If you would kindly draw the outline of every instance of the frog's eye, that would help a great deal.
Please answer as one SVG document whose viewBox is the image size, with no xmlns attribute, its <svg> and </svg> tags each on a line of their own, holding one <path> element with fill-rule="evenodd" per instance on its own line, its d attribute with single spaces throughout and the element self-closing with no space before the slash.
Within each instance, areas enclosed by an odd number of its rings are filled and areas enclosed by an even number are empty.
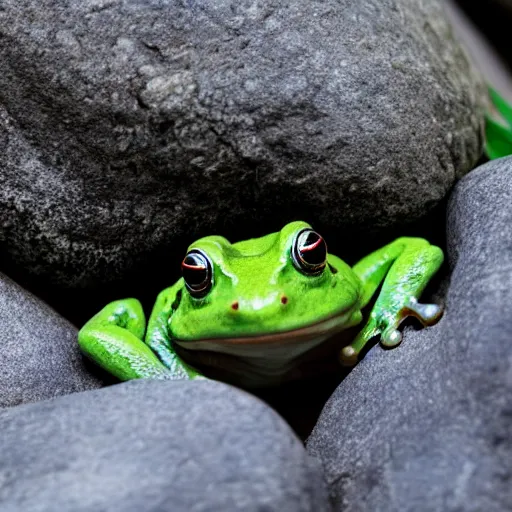
<svg viewBox="0 0 512 512">
<path fill-rule="evenodd" d="M 324 269 L 327 262 L 327 246 L 324 239 L 316 232 L 310 229 L 304 229 L 297 234 L 292 250 L 293 263 L 298 270 L 309 275 L 319 275 Z"/>
<path fill-rule="evenodd" d="M 206 254 L 199 250 L 195 249 L 188 252 L 181 264 L 182 273 L 187 289 L 192 296 L 196 298 L 200 298 L 207 294 L 213 284 L 212 273 L 212 266 L 210 261 Z"/>
</svg>

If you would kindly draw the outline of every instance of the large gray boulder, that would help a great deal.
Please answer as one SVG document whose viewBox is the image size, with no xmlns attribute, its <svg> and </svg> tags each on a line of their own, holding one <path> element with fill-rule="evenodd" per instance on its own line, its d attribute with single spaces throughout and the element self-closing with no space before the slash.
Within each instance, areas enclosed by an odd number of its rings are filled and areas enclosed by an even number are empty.
<svg viewBox="0 0 512 512">
<path fill-rule="evenodd" d="M 79 350 L 77 342 L 77 329 L 45 304 L 2 274 L 0 274 L 0 408 L 47 399 L 61 395 L 100 387 L 103 383 L 91 374 Z"/>
<path fill-rule="evenodd" d="M 438 325 L 421 331 L 408 330 L 400 347 L 389 352 L 376 346 L 341 384 L 327 404 L 308 442 L 308 450 L 322 459 L 332 495 L 338 510 L 363 511 L 497 511 L 512 510 L 512 227 L 512 157 L 488 163 L 466 176 L 456 187 L 449 204 L 447 237 L 449 262 L 453 270 L 447 294 L 445 315 Z"/>
<path fill-rule="evenodd" d="M 86 286 L 117 279 L 144 261 L 146 270 L 169 260 L 159 250 L 172 247 L 174 251 L 200 235 L 218 232 L 239 238 L 278 230 L 286 221 L 305 217 L 325 233 L 368 234 L 417 219 L 441 200 L 457 178 L 469 170 L 482 153 L 482 85 L 453 36 L 439 0 L 299 1 L 184 0 L 91 0 L 80 2 L 53 0 L 3 0 L 0 11 L 0 243 L 12 261 L 32 275 L 41 275 L 67 287 Z"/>
<path fill-rule="evenodd" d="M 217 382 L 165 381 L 131 381 L 131 382 L 7 410 L 0 412 L 0 500 L 2 512 L 104 511 L 187 512 L 261 512 L 325 512 L 330 510 L 319 464 L 308 456 L 302 445 L 284 421 L 266 405 L 248 394 Z"/>
</svg>

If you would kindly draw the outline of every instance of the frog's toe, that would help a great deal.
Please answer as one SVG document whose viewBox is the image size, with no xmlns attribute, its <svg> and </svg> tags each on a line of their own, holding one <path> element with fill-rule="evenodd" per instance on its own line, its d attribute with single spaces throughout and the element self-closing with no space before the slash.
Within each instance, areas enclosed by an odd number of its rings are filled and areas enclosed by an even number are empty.
<svg viewBox="0 0 512 512">
<path fill-rule="evenodd" d="M 443 308 L 439 305 L 435 304 L 424 304 L 420 303 L 413 297 L 408 301 L 407 307 L 409 315 L 416 317 L 423 325 L 428 326 L 433 325 L 439 321 L 442 316 L 443 312 Z"/>
<path fill-rule="evenodd" d="M 382 333 L 381 340 L 381 344 L 386 347 L 389 348 L 395 347 L 401 343 L 402 339 L 402 335 L 400 331 L 393 326 L 388 328 Z"/>
<path fill-rule="evenodd" d="M 402 333 L 397 329 L 404 319 L 410 316 L 417 318 L 424 326 L 431 326 L 438 322 L 443 313 L 443 308 L 436 304 L 421 304 L 412 296 L 396 318 L 388 323 L 387 327 L 383 330 L 381 338 L 381 344 L 388 348 L 395 347 L 401 343 L 402 339 Z"/>
<path fill-rule="evenodd" d="M 348 345 L 341 350 L 339 358 L 342 365 L 345 366 L 354 366 L 358 361 L 358 352 L 352 345 Z"/>
</svg>

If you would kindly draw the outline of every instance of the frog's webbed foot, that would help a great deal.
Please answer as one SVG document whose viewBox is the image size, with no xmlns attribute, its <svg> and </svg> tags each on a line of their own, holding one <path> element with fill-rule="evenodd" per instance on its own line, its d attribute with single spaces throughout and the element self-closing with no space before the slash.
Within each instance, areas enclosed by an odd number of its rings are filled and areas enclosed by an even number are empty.
<svg viewBox="0 0 512 512">
<path fill-rule="evenodd" d="M 362 304 L 367 305 L 381 282 L 382 288 L 370 314 L 368 322 L 361 332 L 357 335 L 353 343 L 342 350 L 340 358 L 343 365 L 352 365 L 356 363 L 362 350 L 371 338 L 380 335 L 380 341 L 383 346 L 391 348 L 400 344 L 402 337 L 399 327 L 403 320 L 411 315 L 427 326 L 435 324 L 442 316 L 442 308 L 434 304 L 422 304 L 417 301 L 427 284 L 443 262 L 443 253 L 441 249 L 420 238 L 402 237 L 364 258 L 354 266 L 354 271 L 360 278 L 363 283 Z"/>
<path fill-rule="evenodd" d="M 398 328 L 401 323 L 408 317 L 413 317 L 419 320 L 423 326 L 431 326 L 438 322 L 443 313 L 443 309 L 440 305 L 434 304 L 427 304 L 419 303 L 415 297 L 410 297 L 408 301 L 401 310 L 394 320 L 389 323 L 382 333 L 380 342 L 384 347 L 391 348 L 399 345 L 402 340 L 402 335 Z"/>
<path fill-rule="evenodd" d="M 443 309 L 440 305 L 419 303 L 415 297 L 410 297 L 404 305 L 399 310 L 396 314 L 383 313 L 381 316 L 373 310 L 369 322 L 365 327 L 356 337 L 354 342 L 342 349 L 340 355 L 340 360 L 343 366 L 354 366 L 358 361 L 359 355 L 365 346 L 371 339 L 380 334 L 380 343 L 387 348 L 392 348 L 398 346 L 402 340 L 402 334 L 399 329 L 400 324 L 408 317 L 412 317 L 416 318 L 425 326 L 429 326 L 433 325 L 439 321 L 443 313 Z"/>
<path fill-rule="evenodd" d="M 435 304 L 429 304 L 419 303 L 415 297 L 411 297 L 405 307 L 409 312 L 404 318 L 408 316 L 412 316 L 416 318 L 425 326 L 430 326 L 435 324 L 439 321 L 443 314 L 443 310 L 442 306 Z"/>
</svg>

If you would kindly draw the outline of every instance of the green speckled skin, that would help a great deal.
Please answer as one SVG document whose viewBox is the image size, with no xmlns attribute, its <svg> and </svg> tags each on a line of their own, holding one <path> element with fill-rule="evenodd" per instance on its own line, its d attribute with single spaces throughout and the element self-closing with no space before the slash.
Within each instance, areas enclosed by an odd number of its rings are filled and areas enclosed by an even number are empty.
<svg viewBox="0 0 512 512">
<path fill-rule="evenodd" d="M 329 265 L 317 276 L 301 273 L 292 262 L 291 251 L 297 233 L 310 226 L 304 222 L 294 222 L 285 226 L 281 231 L 256 239 L 231 244 L 224 238 L 217 236 L 203 238 L 191 245 L 189 249 L 200 249 L 211 259 L 213 270 L 213 286 L 203 298 L 193 298 L 185 287 L 183 279 L 161 292 L 158 297 L 146 329 L 144 315 L 140 303 L 134 299 L 119 300 L 108 305 L 88 322 L 79 333 L 79 344 L 84 353 L 119 379 L 148 378 L 191 379 L 201 377 L 201 373 L 185 362 L 178 354 L 193 353 L 194 349 L 213 350 L 227 354 L 236 362 L 250 356 L 250 369 L 262 379 L 266 379 L 265 364 L 277 375 L 293 363 L 298 354 L 307 356 L 308 350 L 338 332 L 362 322 L 362 310 L 370 301 L 381 284 L 382 288 L 365 325 L 350 345 L 341 350 L 340 359 L 343 364 L 355 364 L 361 350 L 370 339 L 379 335 L 384 346 L 396 346 L 402 339 L 397 329 L 403 318 L 413 315 L 425 325 L 435 324 L 443 312 L 439 306 L 418 304 L 417 299 L 443 261 L 443 252 L 420 238 L 400 238 L 364 258 L 352 268 L 334 255 L 327 255 Z"/>
</svg>

